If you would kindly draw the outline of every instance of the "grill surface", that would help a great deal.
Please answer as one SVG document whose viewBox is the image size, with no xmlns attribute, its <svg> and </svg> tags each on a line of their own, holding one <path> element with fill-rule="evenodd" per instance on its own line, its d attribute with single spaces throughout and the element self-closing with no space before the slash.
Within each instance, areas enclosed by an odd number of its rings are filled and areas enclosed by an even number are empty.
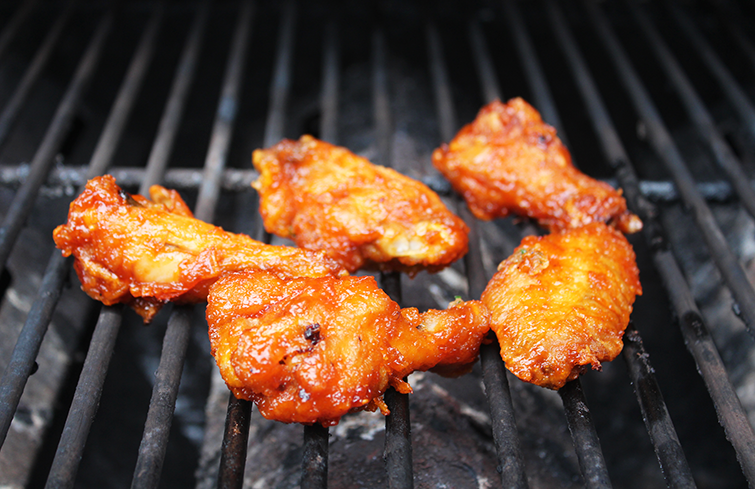
<svg viewBox="0 0 755 489">
<path fill-rule="evenodd" d="M 105 9 L 100 3 L 27 1 L 0 5 L 0 210 L 0 259 L 6 268 L 0 312 L 0 487 L 137 487 L 375 487 L 744 487 L 755 478 L 755 395 L 753 258 L 755 142 L 755 6 L 746 2 L 612 3 L 536 1 L 408 3 L 384 1 L 361 5 L 332 2 L 121 2 Z M 633 236 L 645 294 L 637 302 L 621 358 L 569 384 L 556 395 L 507 377 L 495 344 L 482 347 L 480 367 L 468 377 L 451 381 L 424 374 L 411 377 L 415 395 L 385 394 L 392 416 L 355 414 L 334 428 L 288 426 L 262 420 L 248 402 L 231 399 L 211 360 L 202 307 L 169 307 L 147 328 L 122 307 L 101 307 L 81 294 L 69 261 L 52 248 L 51 229 L 65 220 L 67 205 L 87 178 L 110 171 L 126 189 L 143 193 L 155 182 L 180 189 L 198 218 L 278 244 L 262 229 L 252 188 L 251 150 L 310 132 L 430 184 L 472 227 L 470 253 L 450 271 L 409 279 L 392 273 L 380 276 L 381 287 L 404 306 L 442 307 L 456 295 L 477 299 L 497 265 L 534 226 L 509 219 L 477 223 L 429 163 L 431 150 L 454 134 L 488 100 L 524 96 L 556 127 L 582 171 L 622 187 L 632 209 L 646 222 L 642 236 Z"/>
</svg>

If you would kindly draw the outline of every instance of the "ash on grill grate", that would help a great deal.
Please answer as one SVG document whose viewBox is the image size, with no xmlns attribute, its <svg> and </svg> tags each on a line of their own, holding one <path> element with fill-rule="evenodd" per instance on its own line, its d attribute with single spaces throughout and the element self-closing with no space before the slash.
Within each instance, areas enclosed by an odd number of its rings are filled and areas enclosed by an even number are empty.
<svg viewBox="0 0 755 489">
<path fill-rule="evenodd" d="M 330 138 L 369 158 L 431 183 L 440 180 L 430 164 L 430 152 L 497 91 L 507 98 L 520 95 L 533 102 L 567 139 L 577 164 L 591 175 L 611 179 L 614 170 L 600 151 L 601 134 L 595 133 L 562 39 L 554 28 L 555 2 L 401 3 L 382 1 L 368 4 L 255 2 L 240 99 L 217 100 L 243 2 L 211 2 L 206 30 L 197 47 L 198 62 L 173 149 L 166 159 L 171 172 L 201 168 L 209 149 L 223 152 L 231 170 L 248 171 L 251 151 L 273 139 L 311 133 Z M 641 336 L 698 487 L 745 487 L 733 450 L 716 420 L 713 403 L 682 340 L 651 250 L 639 236 L 634 238 L 645 294 L 637 303 L 632 321 Z M 60 301 L 6 441 L 0 451 L 0 485 L 23 486 L 32 472 L 31 486 L 41 486 L 46 479 L 99 307 L 81 294 L 75 278 Z M 469 377 L 447 380 L 428 373 L 411 376 L 415 392 L 410 399 L 415 487 L 496 487 L 501 484 L 491 421 L 479 366 Z M 78 487 L 124 487 L 131 481 L 170 309 L 145 329 L 131 312 L 125 314 L 102 395 L 100 411 L 91 429 L 76 483 Z M 228 397 L 225 387 L 211 387 L 213 370 L 201 306 L 193 313 L 189 344 L 160 487 L 215 487 Z M 661 202 L 662 222 L 750 418 L 755 417 L 754 341 L 732 310 L 732 298 L 688 212 L 677 202 Z M 581 379 L 612 485 L 620 488 L 665 486 L 622 358 Z M 95 73 L 56 152 L 61 176 L 88 163 L 131 57 L 157 3 L 122 2 Z M 559 395 L 508 377 L 525 472 L 532 487 L 577 487 L 585 484 L 580 469 L 581 447 L 574 448 Z M 167 1 L 153 60 L 110 164 L 140 177 L 150 155 L 197 8 L 194 4 Z M 81 57 L 105 12 L 96 2 L 81 2 L 65 25 L 61 38 L 0 153 L 7 174 L 19 174 L 19 162 L 31 161 Z M 589 13 L 595 4 L 572 1 L 558 3 L 641 178 L 668 185 L 669 173 L 654 150 L 652 127 L 627 93 Z M 697 181 L 720 185 L 724 179 L 655 56 L 656 50 L 625 3 L 601 3 L 596 9 L 605 13 Z M 7 265 L 14 278 L 0 305 L 0 366 L 2 370 L 40 287 L 45 261 L 52 251 L 51 229 L 63 220 L 72 186 L 41 193 Z M 350 414 L 329 431 L 329 487 L 384 486 L 387 480 L 384 458 L 385 420 L 380 414 Z M 755 146 L 746 134 L 735 104 L 727 100 L 679 29 L 674 8 L 644 3 L 639 8 L 663 34 L 751 178 L 755 173 Z M 22 5 L 0 6 L 0 111 L 62 10 L 56 3 L 24 1 Z M 265 421 L 253 412 L 245 477 L 249 487 L 298 487 L 301 481 L 302 427 Z M 437 308 L 481 285 L 468 285 L 464 263 L 438 274 L 401 279 L 405 307 Z M 751 99 L 755 90 L 755 66 L 746 70 L 736 39 L 702 1 L 681 4 L 730 66 Z M 753 220 L 742 211 L 732 190 L 725 201 L 711 205 L 717 223 L 753 280 Z M 487 278 L 520 240 L 522 227 L 510 219 L 479 224 L 482 260 Z M 219 196 L 215 222 L 231 230 L 260 231 L 251 189 L 237 186 Z M 322 129 L 334 114 L 322 112 L 324 42 L 329 24 L 337 29 L 335 129 Z M 234 114 L 230 146 L 211 146 L 215 117 Z M 14 11 L 23 12 L 32 5 L 6 52 L 2 43 Z M 198 185 L 207 178 L 197 171 L 184 179 L 188 204 L 200 201 Z M 485 82 L 478 56 L 486 47 L 496 80 Z M 0 189 L 0 212 L 7 214 L 16 189 Z M 294 12 L 295 28 L 279 38 L 285 12 Z M 729 2 L 743 8 L 737 21 L 752 26 L 753 7 Z M 382 64 L 385 91 L 377 96 L 376 66 Z M 375 37 L 385 39 L 380 63 L 376 61 Z M 279 64 L 278 53 L 291 40 L 291 54 Z M 480 30 L 475 41 L 469 39 L 470 19 Z M 533 51 L 523 63 L 520 54 L 530 41 Z M 389 114 L 377 115 L 380 96 Z M 443 197 L 452 208 L 457 205 L 449 192 Z"/>
</svg>

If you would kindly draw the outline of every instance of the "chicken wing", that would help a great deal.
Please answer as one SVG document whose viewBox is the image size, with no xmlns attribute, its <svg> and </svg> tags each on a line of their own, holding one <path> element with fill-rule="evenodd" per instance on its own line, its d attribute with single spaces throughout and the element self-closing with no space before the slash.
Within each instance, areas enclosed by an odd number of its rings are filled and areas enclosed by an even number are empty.
<svg viewBox="0 0 755 489">
<path fill-rule="evenodd" d="M 448 145 L 444 144 L 433 152 L 433 164 L 465 199 L 473 214 L 480 219 L 487 220 L 508 215 L 512 213 L 536 219 L 541 225 L 553 231 L 577 227 L 593 222 L 612 223 L 623 232 L 632 233 L 640 230 L 643 224 L 637 216 L 627 211 L 626 202 L 619 191 L 582 173 L 573 166 L 570 154 L 557 136 L 554 128 L 544 123 L 536 110 L 521 98 L 515 98 L 504 104 L 496 100 L 482 108 L 473 122 L 465 126 Z"/>
<path fill-rule="evenodd" d="M 351 411 L 365 409 L 387 411 L 381 395 L 391 384 L 401 392 L 412 391 L 402 378 L 417 369 L 426 370 L 437 366 L 453 373 L 456 366 L 462 369 L 476 359 L 480 345 L 489 329 L 489 313 L 479 301 L 453 303 L 447 311 L 429 311 L 421 315 L 416 309 L 402 309 L 379 289 L 373 277 L 333 277 L 285 279 L 271 273 L 258 271 L 243 271 L 223 275 L 209 290 L 207 314 L 212 352 L 227 385 L 237 397 L 254 401 L 264 417 L 285 422 L 320 423 L 326 426 L 337 424 L 341 416 Z"/>
<path fill-rule="evenodd" d="M 522 380 L 553 389 L 559 389 L 568 381 L 576 378 L 591 364 L 593 369 L 600 369 L 600 362 L 609 361 L 616 357 L 622 349 L 622 336 L 628 323 L 635 297 L 642 292 L 633 249 L 621 233 L 601 223 L 594 223 L 587 226 L 541 237 L 527 236 L 511 257 L 503 261 L 482 295 L 482 300 L 491 312 L 491 326 L 499 340 L 502 357 L 508 369 Z"/>
<path fill-rule="evenodd" d="M 305 135 L 297 141 L 285 140 L 268 149 L 253 151 L 253 162 L 260 175 L 253 185 L 260 195 L 260 209 L 267 231 L 282 237 L 293 239 L 299 247 L 312 250 L 324 250 L 351 272 L 366 266 L 386 271 L 394 270 L 412 273 L 426 269 L 436 272 L 467 253 L 468 229 L 463 221 L 448 210 L 437 195 L 423 184 L 391 169 L 375 165 L 347 150 Z"/>
<path fill-rule="evenodd" d="M 81 195 L 71 203 L 67 223 L 54 229 L 54 240 L 65 256 L 75 255 L 74 265 L 85 292 L 105 304 L 126 303 L 131 305 L 148 323 L 165 301 L 198 302 L 205 300 L 209 286 L 222 272 L 248 268 L 269 270 L 285 276 L 318 276 L 346 273 L 338 264 L 321 253 L 292 248 L 266 245 L 246 236 L 225 232 L 220 228 L 193 218 L 191 212 L 177 192 L 154 185 L 150 190 L 151 200 L 138 195 L 129 195 L 117 186 L 114 177 L 107 175 L 89 181 Z"/>
</svg>

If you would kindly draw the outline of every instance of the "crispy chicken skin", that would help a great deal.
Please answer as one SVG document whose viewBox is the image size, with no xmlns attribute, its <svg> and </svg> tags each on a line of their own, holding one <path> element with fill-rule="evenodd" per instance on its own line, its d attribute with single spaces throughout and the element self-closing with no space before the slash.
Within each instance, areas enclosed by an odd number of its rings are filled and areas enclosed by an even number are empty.
<svg viewBox="0 0 755 489">
<path fill-rule="evenodd" d="M 482 108 L 473 122 L 462 128 L 452 141 L 435 150 L 432 159 L 435 166 L 464 198 L 475 216 L 484 221 L 506 216 L 511 213 L 536 219 L 543 226 L 552 231 L 582 226 L 596 221 L 610 223 L 626 234 L 640 231 L 642 223 L 637 216 L 627 211 L 626 202 L 619 191 L 582 173 L 573 166 L 569 152 L 557 136 L 554 128 L 544 123 L 536 110 L 521 98 L 514 98 L 505 104 L 499 101 L 494 101 Z"/>
<path fill-rule="evenodd" d="M 266 230 L 281 237 L 293 239 L 299 247 L 312 250 L 324 250 L 351 272 L 364 267 L 412 273 L 422 270 L 438 271 L 467 253 L 468 229 L 464 222 L 448 210 L 437 195 L 425 185 L 388 168 L 376 165 L 342 147 L 335 146 L 306 135 L 297 141 L 284 140 L 271 148 L 253 151 L 253 162 L 260 175 L 253 185 L 260 195 L 260 209 Z"/>
<path fill-rule="evenodd" d="M 191 212 L 177 192 L 154 185 L 150 190 L 151 200 L 139 195 L 129 195 L 117 186 L 114 177 L 107 175 L 90 180 L 81 195 L 71 203 L 67 223 L 56 228 L 52 237 L 65 256 L 75 255 L 74 266 L 86 293 L 107 305 L 126 303 L 131 305 L 148 323 L 165 301 L 200 302 L 205 300 L 208 287 L 223 272 L 247 268 L 265 269 L 287 276 L 317 276 L 346 273 L 339 265 L 321 253 L 262 244 L 246 236 L 225 232 L 220 228 L 193 218 Z"/>
<path fill-rule="evenodd" d="M 522 380 L 552 389 L 559 389 L 568 381 L 576 378 L 591 364 L 593 369 L 600 369 L 600 362 L 613 360 L 622 350 L 622 337 L 628 322 L 635 296 L 642 293 L 633 249 L 621 233 L 601 223 L 594 223 L 583 227 L 541 237 L 527 236 L 511 257 L 503 261 L 482 295 L 482 301 L 491 312 L 491 326 L 498 338 L 501 348 L 501 355 L 508 369 Z"/>
<path fill-rule="evenodd" d="M 391 384 L 403 393 L 412 391 L 402 378 L 418 368 L 424 370 L 437 366 L 453 372 L 457 366 L 463 368 L 477 358 L 480 344 L 489 329 L 489 314 L 479 301 L 453 303 L 447 311 L 429 311 L 420 315 L 415 308 L 402 309 L 379 289 L 373 277 L 333 277 L 285 279 L 267 272 L 247 270 L 223 275 L 210 289 L 207 310 L 211 348 L 223 378 L 236 397 L 254 401 L 264 417 L 284 422 L 317 423 L 327 426 L 337 424 L 341 416 L 351 411 L 365 409 L 387 411 L 381 395 Z"/>
</svg>

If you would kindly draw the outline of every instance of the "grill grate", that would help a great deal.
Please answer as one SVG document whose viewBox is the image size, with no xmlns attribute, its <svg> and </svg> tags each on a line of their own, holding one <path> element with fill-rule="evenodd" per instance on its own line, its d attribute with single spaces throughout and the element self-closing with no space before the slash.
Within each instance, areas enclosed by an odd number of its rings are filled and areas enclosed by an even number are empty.
<svg viewBox="0 0 755 489">
<path fill-rule="evenodd" d="M 69 3 L 61 9 L 27 0 L 16 7 L 0 34 L 0 62 L 31 16 L 41 10 L 58 12 L 55 21 L 0 116 L 0 145 L 14 134 L 13 126 L 51 59 L 70 19 L 83 10 L 97 11 L 98 23 L 30 165 L 4 165 L 0 182 L 19 185 L 0 229 L 0 264 L 7 265 L 45 182 L 70 187 L 109 170 L 146 194 L 150 185 L 161 182 L 196 191 L 195 217 L 212 222 L 225 190 L 235 192 L 236 230 L 270 242 L 256 214 L 255 196 L 247 190 L 254 174 L 247 164 L 228 169 L 245 80 L 259 73 L 244 73 L 260 11 L 278 11 L 278 7 L 247 0 L 216 5 L 205 0 L 189 8 L 165 1 L 119 5 L 103 13 L 97 6 Z M 605 13 L 609 8 L 590 1 L 561 3 L 545 0 L 534 6 L 512 0 L 482 5 L 473 8 L 442 4 L 433 13 L 412 5 L 402 12 L 425 30 L 415 38 L 426 50 L 428 81 L 434 97 L 437 126 L 436 140 L 449 141 L 458 129 L 459 86 L 450 67 L 459 56 L 442 25 L 465 26 L 480 102 L 502 97 L 500 78 L 507 73 L 493 47 L 510 41 L 522 67 L 525 91 L 568 146 L 557 97 L 538 53 L 543 51 L 530 18 L 533 14 L 551 29 L 564 63 L 573 79 L 586 112 L 604 157 L 626 195 L 630 208 L 645 221 L 643 236 L 679 321 L 680 331 L 702 377 L 747 481 L 755 481 L 755 434 L 688 284 L 666 238 L 653 197 L 662 205 L 672 198 L 670 191 L 652 193 L 654 181 L 640 181 L 571 26 L 575 17 L 595 34 L 645 128 L 648 142 L 671 176 L 681 201 L 688 207 L 748 329 L 755 325 L 755 292 L 737 255 L 729 244 L 706 198 L 733 199 L 755 218 L 755 201 L 746 151 L 732 148 L 655 26 L 659 17 L 668 17 L 678 26 L 741 120 L 741 126 L 755 141 L 755 112 L 749 99 L 755 84 L 743 89 L 696 25 L 708 6 L 701 3 L 655 6 L 630 2 L 609 6 L 631 14 L 625 21 L 653 50 L 691 122 L 730 181 L 713 191 L 699 182 Z M 340 137 L 344 54 L 349 8 L 334 18 L 317 10 L 339 11 L 339 5 L 318 4 L 306 10 L 291 0 L 281 5 L 261 146 L 271 146 L 287 135 L 287 120 L 295 86 L 297 37 L 313 29 L 308 15 L 322 21 L 322 79 L 310 74 L 307 83 L 318 87 L 319 137 L 338 144 Z M 139 41 L 86 170 L 54 165 L 107 47 L 114 24 L 127 9 L 148 11 Z M 124 316 L 123 307 L 102 307 L 47 479 L 47 487 L 73 487 Z M 131 487 L 158 487 L 165 459 L 173 416 L 197 307 L 177 306 L 170 312 Z M 211 18 L 216 8 L 231 10 L 235 19 L 225 70 L 202 169 L 168 168 L 187 113 Z M 171 18 L 188 10 L 192 18 L 145 168 L 111 168 L 147 76 L 162 33 Z M 19 337 L 1 339 L 16 345 L 0 380 L 0 441 L 4 443 L 72 265 L 55 250 Z M 640 334 L 641 324 L 628 328 L 623 354 L 650 439 L 669 487 L 696 485 Z M 376 3 L 368 30 L 371 106 L 364 119 L 373 121 L 372 161 L 404 171 L 405 150 L 396 147 L 396 101 L 391 99 L 391 61 L 397 54 L 388 41 L 392 17 L 384 13 L 391 5 Z M 528 478 L 510 385 L 495 342 L 482 348 L 481 363 L 501 484 L 506 487 L 528 487 Z M 585 486 L 610 488 L 612 467 L 604 454 L 580 379 L 559 391 Z M 415 483 L 408 396 L 390 390 L 385 396 L 392 413 L 385 422 L 385 482 L 391 488 L 412 488 Z M 252 404 L 230 397 L 217 472 L 218 487 L 242 487 L 250 436 Z M 427 181 L 451 200 L 470 227 L 470 251 L 464 261 L 468 297 L 478 298 L 493 270 L 485 266 L 486 236 L 458 197 L 432 178 Z M 329 429 L 304 427 L 301 488 L 327 488 Z M 753 53 L 752 40 L 738 24 L 752 25 L 752 12 L 744 5 L 739 19 L 717 16 L 745 53 Z M 393 299 L 405 306 L 399 274 L 382 274 L 381 285 Z M 209 398 L 225 399 L 226 386 L 214 375 Z M 514 240 L 537 231 L 526 222 L 515 230 Z M 493 35 L 482 24 L 492 22 L 497 30 Z"/>
</svg>

